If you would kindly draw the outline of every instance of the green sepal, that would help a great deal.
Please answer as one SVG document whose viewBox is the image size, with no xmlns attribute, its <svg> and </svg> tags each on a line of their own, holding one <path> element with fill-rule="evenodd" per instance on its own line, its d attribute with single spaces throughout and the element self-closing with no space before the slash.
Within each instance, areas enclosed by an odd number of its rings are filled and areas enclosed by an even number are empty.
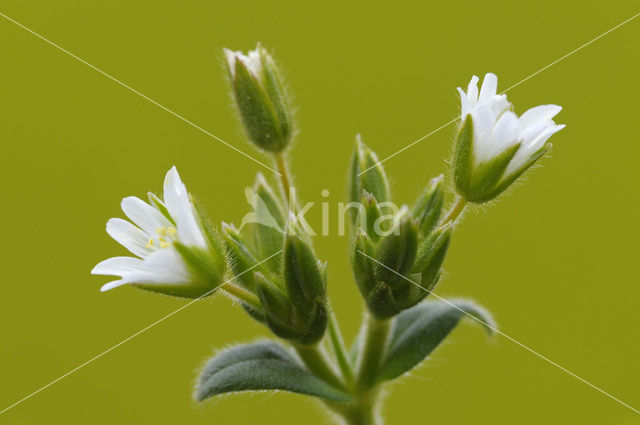
<svg viewBox="0 0 640 425">
<path fill-rule="evenodd" d="M 317 299 L 324 300 L 326 295 L 324 280 L 316 259 L 310 247 L 299 236 L 290 234 L 286 236 L 284 251 L 284 281 L 289 295 L 294 305 L 303 305 L 308 304 Z"/>
<path fill-rule="evenodd" d="M 268 280 L 260 273 L 256 272 L 254 277 L 256 284 L 256 292 L 264 310 L 265 320 L 268 326 L 274 334 L 282 338 L 292 340 L 296 340 L 300 338 L 300 333 L 295 329 L 293 307 L 287 297 L 278 286 Z"/>
<path fill-rule="evenodd" d="M 397 218 L 397 222 L 387 235 L 383 236 L 378 244 L 375 257 L 378 262 L 375 267 L 375 275 L 377 280 L 385 282 L 395 289 L 405 286 L 409 283 L 402 277 L 410 272 L 413 266 L 416 256 L 418 244 L 418 233 L 417 228 L 410 216 L 406 211 L 402 211 Z"/>
<path fill-rule="evenodd" d="M 283 260 L 284 283 L 288 297 L 294 308 L 294 325 L 301 335 L 299 341 L 303 344 L 313 343 L 320 339 L 324 333 L 327 323 L 327 315 L 325 303 L 326 297 L 326 281 L 325 273 L 321 268 L 311 249 L 305 241 L 295 234 L 287 234 L 285 241 Z"/>
<path fill-rule="evenodd" d="M 197 247 L 187 246 L 179 242 L 174 242 L 173 246 L 180 255 L 196 280 L 205 286 L 213 288 L 220 285 L 223 281 L 225 270 L 221 265 L 218 258 L 212 256 L 210 251 Z"/>
<path fill-rule="evenodd" d="M 457 191 L 464 196 L 469 192 L 471 182 L 473 163 L 473 124 L 471 115 L 468 114 L 460 126 L 457 134 L 453 161 L 454 181 Z"/>
<path fill-rule="evenodd" d="M 451 223 L 438 228 L 434 231 L 426 238 L 420 242 L 413 271 L 415 273 L 420 275 L 420 282 L 416 282 L 427 291 L 424 295 L 425 296 L 432 291 L 437 283 L 442 265 L 446 256 L 450 242 L 453 227 Z"/>
<path fill-rule="evenodd" d="M 202 229 L 206 239 L 211 255 L 212 260 L 216 265 L 217 269 L 223 273 L 226 269 L 228 261 L 222 239 L 217 231 L 211 223 L 199 201 L 194 196 L 188 195 L 194 208 L 200 229 Z"/>
<path fill-rule="evenodd" d="M 361 202 L 363 207 L 360 211 L 358 223 L 358 227 L 362 228 L 374 243 L 378 241 L 382 233 L 387 231 L 389 229 L 382 228 L 381 223 L 377 223 L 382 215 L 379 205 L 375 197 L 371 194 L 363 190 L 363 194 Z M 376 225 L 379 225 L 381 228 L 377 230 Z"/>
<path fill-rule="evenodd" d="M 200 374 L 194 396 L 198 402 L 220 394 L 236 392 L 272 390 L 279 390 L 308 395 L 338 402 L 346 402 L 351 401 L 351 396 L 341 390 L 334 387 L 306 370 L 294 356 L 281 345 L 273 341 L 262 341 L 249 344 L 239 345 L 223 351 L 211 358 Z"/>
<path fill-rule="evenodd" d="M 536 162 L 550 150 L 552 144 L 548 143 L 532 155 L 528 161 L 519 168 L 507 176 L 503 176 L 499 183 L 495 187 L 487 196 L 488 199 L 492 199 L 498 196 L 510 186 L 516 180 Z"/>
<path fill-rule="evenodd" d="M 503 175 L 509 163 L 519 148 L 520 142 L 506 149 L 498 155 L 493 158 L 489 161 L 479 164 L 474 167 L 471 184 L 468 191 L 464 196 L 470 202 L 481 203 L 493 200 L 496 187 Z"/>
<path fill-rule="evenodd" d="M 351 202 L 360 202 L 364 190 L 374 196 L 377 201 L 381 203 L 390 201 L 390 192 L 388 180 L 385 171 L 376 154 L 361 141 L 361 136 L 357 134 L 355 147 L 352 159 L 350 181 L 350 186 Z"/>
<path fill-rule="evenodd" d="M 171 216 L 162 200 L 152 192 L 148 192 L 148 198 L 151 205 L 161 212 L 161 214 L 175 226 L 176 226 L 175 220 Z"/>
<path fill-rule="evenodd" d="M 257 78 L 263 78 L 263 75 L 254 77 L 241 60 L 236 57 L 235 66 L 235 72 L 232 76 L 232 80 L 235 98 L 243 125 L 250 140 L 259 148 L 271 152 L 280 152 L 286 147 L 290 140 L 290 133 L 288 123 L 282 123 L 276 110 L 267 93 L 261 85 Z"/>
<path fill-rule="evenodd" d="M 410 309 L 404 311 L 395 318 L 392 328 L 385 357 L 378 371 L 377 381 L 380 382 L 394 379 L 406 373 L 422 362 L 449 334 L 456 326 L 461 318 L 470 316 L 483 325 L 490 335 L 495 329 L 495 325 L 491 316 L 488 312 L 474 303 L 466 300 L 451 300 L 447 301 L 429 301 L 421 303 Z"/>
<path fill-rule="evenodd" d="M 376 285 L 376 279 L 374 274 L 375 264 L 369 257 L 374 257 L 375 253 L 375 246 L 367 234 L 362 229 L 358 229 L 354 242 L 354 251 L 352 257 L 352 267 L 355 281 L 362 295 L 366 300 L 374 289 Z"/>
<path fill-rule="evenodd" d="M 272 257 L 265 263 L 273 273 L 281 275 L 281 256 L 272 256 L 276 253 L 283 249 L 285 225 L 285 218 L 282 206 L 276 195 L 262 175 L 258 173 L 254 187 L 255 202 L 254 209 L 255 217 L 257 222 L 251 224 L 253 231 L 253 238 L 259 258 L 267 258 Z"/>
<path fill-rule="evenodd" d="M 264 76 L 263 85 L 268 97 L 271 101 L 280 126 L 280 131 L 282 139 L 288 142 L 292 137 L 294 132 L 292 115 L 291 110 L 288 104 L 288 98 L 281 78 L 275 62 L 269 53 L 258 43 L 257 48 L 260 54 Z"/>
<path fill-rule="evenodd" d="M 444 175 L 439 175 L 431 180 L 416 202 L 412 210 L 412 215 L 417 225 L 419 230 L 422 235 L 428 235 L 436 226 L 441 216 L 444 202 Z"/>
<path fill-rule="evenodd" d="M 226 246 L 229 259 L 229 263 L 236 282 L 241 286 L 251 291 L 255 290 L 255 283 L 253 273 L 245 271 L 250 270 L 257 270 L 265 272 L 264 265 L 255 266 L 260 262 L 246 241 L 245 242 L 237 229 L 231 225 L 223 223 L 222 228 L 222 235 Z"/>
</svg>

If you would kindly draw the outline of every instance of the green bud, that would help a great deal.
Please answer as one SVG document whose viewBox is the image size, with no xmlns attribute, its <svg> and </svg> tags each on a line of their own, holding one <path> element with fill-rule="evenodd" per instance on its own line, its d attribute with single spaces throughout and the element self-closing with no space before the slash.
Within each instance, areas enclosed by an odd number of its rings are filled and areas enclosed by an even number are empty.
<svg viewBox="0 0 640 425">
<path fill-rule="evenodd" d="M 233 92 L 240 117 L 248 137 L 258 148 L 271 152 L 279 152 L 285 149 L 291 141 L 294 132 L 292 116 L 281 78 L 274 60 L 259 43 L 255 50 L 249 52 L 245 55 L 241 52 L 224 49 L 230 74 Z"/>
<path fill-rule="evenodd" d="M 350 185 L 350 202 L 360 202 L 364 190 L 370 194 L 380 203 L 386 202 L 390 201 L 390 191 L 387 177 L 383 167 L 379 162 L 377 155 L 362 142 L 360 136 L 357 134 L 355 149 L 351 160 Z M 354 222 L 356 216 L 354 215 Z"/>
<path fill-rule="evenodd" d="M 424 235 L 428 235 L 435 227 L 439 221 L 442 211 L 444 199 L 444 177 L 441 175 L 432 179 L 418 199 L 412 211 L 412 215 L 420 231 Z"/>
<path fill-rule="evenodd" d="M 257 272 L 253 274 L 256 285 L 256 291 L 264 311 L 264 317 L 267 324 L 273 333 L 280 337 L 285 339 L 296 340 L 300 337 L 299 333 L 295 327 L 293 309 L 291 304 L 285 293 L 277 285 L 266 279 L 261 273 Z"/>
<path fill-rule="evenodd" d="M 425 289 L 422 297 L 426 297 L 435 287 L 439 279 L 442 265 L 444 261 L 450 242 L 453 227 L 450 222 L 447 225 L 437 228 L 427 237 L 419 243 L 416 261 L 412 272 L 420 275 L 420 286 Z"/>
<path fill-rule="evenodd" d="M 363 190 L 362 204 L 363 208 L 360 212 L 358 222 L 358 227 L 364 230 L 367 235 L 375 242 L 379 241 L 380 235 L 387 229 L 376 228 L 376 226 L 380 226 L 379 220 L 382 215 L 380 208 L 377 201 L 374 196 Z"/>
<path fill-rule="evenodd" d="M 418 232 L 416 227 L 406 210 L 402 210 L 398 215 L 396 223 L 390 232 L 380 240 L 376 250 L 376 260 L 380 263 L 377 263 L 375 272 L 377 279 L 385 282 L 393 287 L 403 287 L 410 283 L 402 277 L 410 273 L 416 258 L 418 239 Z"/>
<path fill-rule="evenodd" d="M 314 343 L 322 338 L 327 324 L 326 297 L 326 266 L 318 261 L 307 243 L 301 238 L 294 234 L 287 234 L 285 241 L 283 268 L 284 283 L 287 294 L 294 311 L 293 325 L 299 334 L 298 342 L 304 344 Z"/>
</svg>

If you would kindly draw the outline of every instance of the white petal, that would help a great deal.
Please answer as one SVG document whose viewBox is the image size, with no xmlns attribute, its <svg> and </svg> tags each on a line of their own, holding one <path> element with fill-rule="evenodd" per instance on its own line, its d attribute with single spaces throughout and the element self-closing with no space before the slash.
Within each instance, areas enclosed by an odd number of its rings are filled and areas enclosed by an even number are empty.
<svg viewBox="0 0 640 425">
<path fill-rule="evenodd" d="M 469 112 L 471 108 L 471 106 L 467 96 L 465 92 L 459 87 L 457 89 L 460 95 L 461 109 L 460 117 L 464 119 L 464 118 Z"/>
<path fill-rule="evenodd" d="M 230 50 L 226 48 L 223 48 L 223 51 L 226 57 L 229 69 L 232 76 L 233 77 L 235 76 L 235 72 L 236 58 L 238 54 L 241 54 L 241 52 L 237 52 Z"/>
<path fill-rule="evenodd" d="M 132 271 L 139 270 L 142 260 L 134 257 L 112 257 L 99 263 L 92 269 L 91 274 L 100 275 L 108 275 L 123 276 Z"/>
<path fill-rule="evenodd" d="M 136 197 L 127 197 L 122 200 L 121 207 L 126 216 L 149 235 L 154 235 L 158 228 L 171 226 L 171 223 L 163 216 L 161 212 L 147 203 Z"/>
<path fill-rule="evenodd" d="M 167 284 L 181 284 L 188 283 L 192 280 L 191 275 L 180 255 L 174 248 L 159 249 L 142 261 L 138 270 L 134 271 L 127 275 L 127 279 L 136 283 Z"/>
<path fill-rule="evenodd" d="M 519 141 L 519 123 L 517 115 L 511 111 L 507 111 L 500 116 L 495 126 L 491 137 L 492 147 L 490 156 L 494 157 L 500 154 L 505 150 L 518 143 Z"/>
<path fill-rule="evenodd" d="M 474 132 L 473 143 L 473 153 L 476 164 L 486 161 L 489 157 L 492 145 L 491 136 L 494 125 L 494 118 L 490 108 L 486 105 L 478 105 L 472 109 L 470 113 L 473 119 L 473 128 Z"/>
<path fill-rule="evenodd" d="M 189 198 L 187 190 L 185 186 L 181 180 L 176 168 L 172 167 L 166 175 L 164 183 L 164 201 L 169 212 L 177 225 L 178 237 L 180 241 L 188 245 L 194 245 L 206 247 L 206 243 L 204 237 L 194 214 L 194 210 Z"/>
<path fill-rule="evenodd" d="M 474 74 L 468 86 L 467 91 L 467 96 L 473 105 L 478 102 L 478 89 L 477 84 L 480 78 L 475 75 Z"/>
<path fill-rule="evenodd" d="M 119 218 L 112 218 L 107 222 L 106 229 L 107 233 L 115 240 L 132 253 L 140 257 L 146 257 L 151 251 L 145 247 L 150 237 L 144 232 L 129 222 Z"/>
<path fill-rule="evenodd" d="M 487 73 L 484 78 L 479 97 L 478 102 L 483 103 L 488 101 L 492 99 L 496 95 L 497 91 L 497 76 L 492 73 Z"/>
<path fill-rule="evenodd" d="M 546 120 L 550 120 L 562 110 L 562 107 L 555 105 L 549 104 L 551 105 L 542 105 L 534 107 L 526 111 L 520 118 L 520 124 L 523 129 L 529 126 L 534 125 L 539 122 Z"/>
<path fill-rule="evenodd" d="M 105 292 L 107 291 L 123 285 L 131 283 L 130 281 L 124 279 L 120 279 L 120 280 L 113 281 L 106 284 L 101 287 L 100 290 L 101 292 Z"/>
<path fill-rule="evenodd" d="M 524 165 L 531 157 L 535 153 L 544 146 L 544 145 L 551 136 L 565 127 L 565 125 L 556 125 L 547 128 L 535 139 L 522 146 L 516 153 L 509 164 L 505 172 L 504 176 L 508 176 Z"/>
</svg>

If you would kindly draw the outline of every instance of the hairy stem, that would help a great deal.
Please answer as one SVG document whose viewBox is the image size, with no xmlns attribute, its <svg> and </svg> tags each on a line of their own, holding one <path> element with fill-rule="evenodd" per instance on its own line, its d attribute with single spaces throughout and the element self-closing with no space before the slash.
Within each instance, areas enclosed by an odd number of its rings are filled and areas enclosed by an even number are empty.
<svg viewBox="0 0 640 425">
<path fill-rule="evenodd" d="M 372 314 L 367 314 L 364 325 L 363 339 L 357 363 L 356 388 L 356 392 L 363 392 L 371 388 L 375 383 L 376 374 L 386 350 L 386 346 L 390 328 L 391 319 L 376 319 Z"/>
<path fill-rule="evenodd" d="M 259 311 L 262 311 L 262 306 L 259 299 L 256 295 L 245 289 L 239 286 L 233 284 L 228 282 L 219 287 L 224 291 Z"/>
<path fill-rule="evenodd" d="M 459 197 L 454 204 L 445 217 L 441 224 L 443 226 L 451 222 L 455 222 L 455 221 L 463 211 L 467 205 L 467 201 L 463 197 Z"/>
<path fill-rule="evenodd" d="M 293 345 L 296 351 L 309 370 L 319 377 L 323 379 L 328 383 L 342 390 L 346 390 L 345 385 L 327 358 L 326 354 L 322 349 L 318 343 L 313 345 Z"/>
<path fill-rule="evenodd" d="M 278 153 L 274 154 L 277 170 L 280 175 L 280 180 L 285 200 L 286 200 L 288 209 L 292 210 L 294 206 L 290 205 L 291 199 L 290 201 L 291 184 L 287 168 L 283 153 Z"/>
<path fill-rule="evenodd" d="M 351 386 L 353 382 L 354 378 L 352 366 L 349 360 L 346 348 L 335 313 L 330 307 L 329 309 L 329 324 L 328 328 L 330 341 L 337 361 L 347 386 Z"/>
</svg>

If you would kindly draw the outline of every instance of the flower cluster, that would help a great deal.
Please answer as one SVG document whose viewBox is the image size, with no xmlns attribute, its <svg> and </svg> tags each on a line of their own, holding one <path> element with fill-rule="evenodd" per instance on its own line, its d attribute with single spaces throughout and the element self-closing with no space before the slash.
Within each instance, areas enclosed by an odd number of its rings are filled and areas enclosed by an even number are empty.
<svg viewBox="0 0 640 425">
<path fill-rule="evenodd" d="M 310 235 L 297 218 L 300 206 L 291 195 L 291 181 L 284 156 L 295 134 L 292 116 L 277 65 L 261 45 L 247 54 L 225 49 L 233 96 L 248 140 L 265 154 L 272 155 L 280 178 L 279 189 L 259 174 L 253 187 L 246 190 L 246 196 L 253 209 L 237 227 L 223 222 L 219 229 L 210 222 L 185 187 L 175 167 L 166 174 L 162 199 L 149 192 L 148 203 L 136 197 L 123 198 L 122 209 L 129 221 L 114 217 L 107 222 L 106 232 L 134 256 L 112 257 L 96 265 L 91 273 L 120 277 L 102 286 L 102 292 L 125 285 L 172 296 L 200 298 L 221 290 L 235 300 L 249 315 L 287 344 L 271 341 L 237 345 L 214 356 L 201 373 L 195 395 L 199 401 L 227 392 L 266 390 L 285 390 L 319 398 L 344 424 L 378 424 L 375 411 L 385 384 L 407 373 L 427 358 L 466 314 L 484 323 L 489 331 L 494 330 L 489 313 L 471 301 L 428 298 L 439 282 L 458 219 L 468 203 L 481 204 L 495 199 L 548 151 L 550 137 L 564 127 L 552 121 L 562 108 L 553 104 L 533 107 L 518 117 L 504 94 L 497 94 L 497 76 L 487 73 L 480 89 L 475 75 L 464 92 L 460 87 L 461 115 L 451 167 L 453 182 L 448 186 L 442 173 L 430 180 L 412 206 L 395 207 L 386 172 L 376 154 L 357 136 L 349 174 L 349 205 L 353 205 L 349 247 L 354 280 L 362 296 L 366 311 L 359 338 L 347 350 L 327 295 L 327 264 L 317 258 Z M 446 187 L 453 187 L 455 200 L 445 213 Z M 332 350 L 330 356 L 325 349 L 325 339 Z"/>
</svg>

